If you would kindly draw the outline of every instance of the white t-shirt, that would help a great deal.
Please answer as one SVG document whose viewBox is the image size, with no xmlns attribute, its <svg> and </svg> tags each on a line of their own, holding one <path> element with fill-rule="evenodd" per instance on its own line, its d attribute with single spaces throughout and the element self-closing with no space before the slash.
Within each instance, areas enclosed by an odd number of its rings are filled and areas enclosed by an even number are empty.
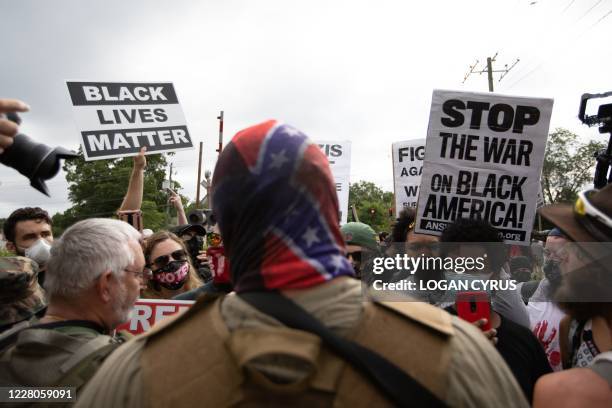
<svg viewBox="0 0 612 408">
<path fill-rule="evenodd" d="M 530 322 L 530 327 L 535 336 L 537 337 L 544 349 L 552 369 L 555 371 L 562 371 L 562 365 L 559 338 L 559 326 L 561 319 L 566 315 L 550 300 L 546 300 L 544 294 L 549 283 L 545 278 L 540 284 L 527 306 Z"/>
</svg>

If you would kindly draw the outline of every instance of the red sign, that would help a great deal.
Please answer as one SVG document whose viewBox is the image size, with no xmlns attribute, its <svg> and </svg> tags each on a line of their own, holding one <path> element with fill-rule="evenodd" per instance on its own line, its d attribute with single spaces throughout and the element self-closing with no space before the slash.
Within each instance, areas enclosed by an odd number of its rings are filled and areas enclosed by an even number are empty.
<svg viewBox="0 0 612 408">
<path fill-rule="evenodd" d="M 173 300 L 159 299 L 138 299 L 128 321 L 117 327 L 117 331 L 127 331 L 133 334 L 138 334 L 147 331 L 155 324 L 167 317 L 189 308 L 193 305 L 194 301 Z"/>
</svg>

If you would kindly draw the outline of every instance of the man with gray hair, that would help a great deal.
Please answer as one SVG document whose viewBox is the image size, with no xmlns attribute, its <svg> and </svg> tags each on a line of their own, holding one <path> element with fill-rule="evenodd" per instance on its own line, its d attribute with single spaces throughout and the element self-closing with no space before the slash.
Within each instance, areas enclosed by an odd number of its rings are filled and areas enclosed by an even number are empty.
<svg viewBox="0 0 612 408">
<path fill-rule="evenodd" d="M 50 299 L 46 315 L 37 324 L 0 339 L 0 383 L 7 386 L 70 386 L 78 389 L 86 383 L 102 362 L 124 340 L 119 336 L 114 336 L 110 333 L 120 324 L 127 320 L 142 287 L 145 283 L 145 261 L 139 241 L 140 233 L 127 223 L 116 220 L 94 218 L 79 222 L 65 231 L 61 238 L 54 242 L 47 266 L 47 280 L 45 285 Z"/>
</svg>

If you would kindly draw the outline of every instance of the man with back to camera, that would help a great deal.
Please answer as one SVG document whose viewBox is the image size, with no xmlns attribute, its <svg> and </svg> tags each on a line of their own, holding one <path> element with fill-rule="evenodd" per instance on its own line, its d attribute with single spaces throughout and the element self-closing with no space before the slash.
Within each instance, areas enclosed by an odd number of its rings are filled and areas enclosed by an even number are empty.
<svg viewBox="0 0 612 408">
<path fill-rule="evenodd" d="M 2 337 L 0 341 L 0 384 L 14 386 L 72 386 L 78 389 L 86 383 L 103 361 L 124 339 L 110 334 L 118 325 L 126 321 L 139 295 L 140 287 L 144 285 L 144 257 L 139 243 L 140 235 L 133 227 L 122 221 L 107 219 L 88 219 L 79 222 L 68 228 L 54 244 L 47 264 L 48 272 L 46 287 L 50 300 L 46 314 L 37 324 Z"/>
<path fill-rule="evenodd" d="M 364 303 L 360 282 L 353 277 L 339 226 L 337 194 L 327 159 L 318 147 L 299 130 L 270 120 L 239 132 L 221 153 L 213 179 L 213 206 L 231 265 L 231 278 L 235 292 L 219 298 L 201 297 L 189 311 L 126 344 L 108 359 L 80 396 L 77 407 L 222 406 L 248 404 L 255 406 L 376 406 L 407 405 L 409 401 L 416 406 L 528 406 L 505 362 L 477 329 L 439 309 L 419 302 Z"/>
</svg>

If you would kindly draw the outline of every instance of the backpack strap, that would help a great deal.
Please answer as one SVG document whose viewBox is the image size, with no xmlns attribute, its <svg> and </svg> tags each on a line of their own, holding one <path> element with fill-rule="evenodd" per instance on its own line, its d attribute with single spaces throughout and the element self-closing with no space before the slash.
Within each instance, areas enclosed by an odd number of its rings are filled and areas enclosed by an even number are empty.
<svg viewBox="0 0 612 408">
<path fill-rule="evenodd" d="M 336 354 L 341 357 L 372 382 L 380 392 L 396 405 L 401 407 L 412 406 L 445 407 L 445 403 L 412 377 L 376 352 L 335 334 L 302 308 L 291 300 L 276 292 L 249 292 L 237 294 L 238 296 L 256 309 L 270 316 L 275 318 L 288 327 L 316 334 Z"/>
<path fill-rule="evenodd" d="M 600 354 L 596 356 L 592 364 L 588 367 L 607 381 L 610 387 L 612 387 L 612 351 L 608 351 Z"/>
<path fill-rule="evenodd" d="M 70 359 L 61 366 L 61 369 L 64 373 L 62 377 L 57 381 L 56 386 L 69 386 L 79 388 L 87 382 L 95 373 L 103 362 L 121 343 L 109 342 L 108 336 L 98 336 L 82 346 Z"/>
</svg>

